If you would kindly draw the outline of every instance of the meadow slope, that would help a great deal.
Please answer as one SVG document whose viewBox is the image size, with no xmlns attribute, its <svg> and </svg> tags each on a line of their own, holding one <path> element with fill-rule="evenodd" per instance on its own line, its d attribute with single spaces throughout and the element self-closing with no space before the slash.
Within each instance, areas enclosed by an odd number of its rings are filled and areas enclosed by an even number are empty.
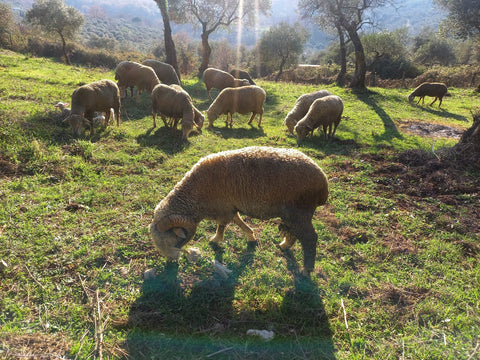
<svg viewBox="0 0 480 360">
<path fill-rule="evenodd" d="M 73 137 L 52 105 L 59 101 L 69 101 L 72 91 L 81 84 L 104 78 L 114 79 L 112 70 L 70 66 L 0 50 L 0 262 L 0 318 L 0 358 L 137 359 L 471 359 L 480 355 L 480 266 L 478 260 L 480 249 L 480 174 L 441 160 L 442 148 L 453 146 L 459 139 L 416 135 L 420 122 L 460 131 L 468 128 L 479 96 L 471 89 L 449 88 L 452 97 L 445 98 L 442 108 L 412 105 L 405 100 L 411 89 L 373 89 L 360 95 L 331 85 L 326 88 L 344 99 L 346 120 L 340 123 L 334 141 L 326 142 L 318 131 L 298 147 L 295 138 L 288 135 L 282 122 L 298 96 L 317 89 L 313 86 L 257 80 L 268 94 L 261 128 L 247 125 L 248 116 L 235 115 L 233 128 L 226 128 L 222 119 L 182 143 L 180 130 L 153 128 L 149 94 L 123 100 L 120 127 L 98 128 L 94 136 Z M 289 254 L 282 254 L 275 245 L 279 243 L 278 220 L 264 221 L 246 218 L 260 242 L 252 252 L 238 227 L 229 225 L 222 254 L 215 254 L 207 240 L 215 232 L 214 222 L 202 221 L 191 245 L 201 249 L 203 258 L 194 264 L 182 257 L 178 264 L 166 262 L 153 247 L 147 231 L 155 206 L 196 161 L 209 153 L 253 145 L 297 148 L 317 161 L 330 178 L 330 197 L 326 206 L 317 209 L 313 222 L 319 236 L 315 271 L 309 280 L 297 276 L 302 250 L 297 243 Z M 199 110 L 205 111 L 210 104 L 203 83 L 192 77 L 183 82 Z M 210 262 L 217 255 L 232 272 L 226 280 L 213 271 Z M 268 343 L 245 335 L 248 329 L 267 329 L 276 334 Z M 144 280 L 145 270 L 154 269 L 156 276 Z"/>
</svg>

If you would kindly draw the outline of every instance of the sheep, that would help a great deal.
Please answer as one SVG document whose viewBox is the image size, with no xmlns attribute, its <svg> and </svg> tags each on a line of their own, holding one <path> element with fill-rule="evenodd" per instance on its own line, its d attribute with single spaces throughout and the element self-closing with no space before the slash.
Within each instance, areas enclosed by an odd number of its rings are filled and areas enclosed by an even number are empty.
<svg viewBox="0 0 480 360">
<path fill-rule="evenodd" d="M 142 65 L 152 67 L 155 72 L 159 80 L 163 83 L 169 85 L 174 84 L 181 85 L 180 81 L 175 70 L 172 65 L 156 60 L 152 59 L 148 59 L 144 61 L 143 60 Z"/>
<path fill-rule="evenodd" d="M 297 99 L 293 108 L 287 115 L 285 119 L 283 124 L 287 126 L 288 131 L 293 135 L 294 128 L 298 121 L 304 117 L 308 111 L 311 105 L 316 99 L 324 97 L 330 95 L 332 95 L 330 91 L 326 90 L 320 90 L 313 92 L 302 95 Z"/>
<path fill-rule="evenodd" d="M 230 74 L 236 78 L 240 79 L 244 79 L 248 80 L 250 85 L 256 85 L 256 84 L 250 76 L 249 73 L 243 70 L 236 69 L 232 69 L 231 71 L 230 69 Z"/>
<path fill-rule="evenodd" d="M 439 99 L 439 103 L 438 107 L 440 108 L 442 103 L 443 96 L 449 96 L 447 86 L 443 83 L 434 83 L 424 82 L 414 89 L 408 96 L 408 100 L 411 104 L 415 97 L 419 97 L 417 104 L 422 100 L 422 105 L 424 105 L 424 97 L 427 96 L 434 97 L 434 101 L 428 105 L 431 106 L 434 104 L 437 99 Z"/>
<path fill-rule="evenodd" d="M 226 113 L 226 124 L 232 126 L 234 113 L 246 114 L 252 112 L 252 114 L 248 123 L 250 125 L 257 113 L 259 116 L 258 125 L 261 126 L 262 116 L 264 111 L 263 106 L 266 98 L 266 94 L 264 90 L 257 86 L 250 85 L 237 88 L 226 88 L 222 90 L 214 101 L 207 110 L 206 114 L 209 120 L 209 126 L 213 126 L 214 121 L 221 115 Z M 227 120 L 230 114 L 230 122 Z"/>
<path fill-rule="evenodd" d="M 70 115 L 71 111 L 71 109 L 66 107 L 69 106 L 69 103 L 59 102 L 53 106 L 61 110 L 61 115 L 59 116 L 63 119 L 64 119 Z"/>
<path fill-rule="evenodd" d="M 75 135 L 80 135 L 84 126 L 89 125 L 90 129 L 90 135 L 94 135 L 94 123 L 93 119 L 95 111 L 106 112 L 106 117 L 105 126 L 107 126 L 112 115 L 112 108 L 118 127 L 120 122 L 120 92 L 116 83 L 108 79 L 104 79 L 81 86 L 72 93 L 71 100 L 71 114 L 62 121 L 70 123 L 72 130 Z"/>
<path fill-rule="evenodd" d="M 341 97 L 334 95 L 329 95 L 315 100 L 310 107 L 306 115 L 295 125 L 294 129 L 297 134 L 297 141 L 299 142 L 305 138 L 308 133 L 313 133 L 313 130 L 320 126 L 323 126 L 325 139 L 327 139 L 327 126 L 328 128 L 328 136 L 333 137 L 342 115 L 344 106 Z M 333 133 L 332 130 L 332 125 L 333 127 Z"/>
<path fill-rule="evenodd" d="M 195 123 L 195 110 L 191 99 L 187 92 L 178 90 L 165 84 L 158 84 L 153 90 L 151 95 L 152 101 L 153 127 L 156 128 L 156 119 L 157 113 L 160 113 L 163 121 L 166 127 L 169 126 L 165 117 L 170 117 L 174 119 L 175 128 L 176 126 L 177 119 L 182 118 L 182 126 L 183 140 L 187 139 L 189 134 L 192 130 Z M 200 123 L 203 125 L 203 118 Z"/>
<path fill-rule="evenodd" d="M 198 224 L 202 219 L 215 220 L 217 224 L 216 234 L 210 239 L 213 245 L 218 245 L 223 241 L 225 227 L 232 221 L 239 226 L 246 236 L 250 244 L 256 244 L 254 232 L 240 217 L 240 213 L 251 217 L 265 220 L 280 217 L 282 221 L 279 226 L 283 239 L 279 246 L 281 250 L 285 251 L 292 247 L 297 237 L 303 248 L 304 260 L 302 273 L 306 275 L 313 271 L 316 253 L 317 234 L 312 224 L 312 217 L 317 207 L 326 203 L 328 196 L 328 180 L 322 169 L 311 159 L 298 150 L 255 146 L 208 155 L 197 162 L 155 208 L 153 219 L 149 227 L 151 237 L 156 247 L 163 256 L 172 259 L 178 259 L 182 246 L 193 238 Z"/>
<path fill-rule="evenodd" d="M 152 68 L 132 61 L 122 61 L 116 66 L 115 73 L 115 78 L 118 82 L 118 86 L 121 92 L 123 98 L 126 96 L 126 88 L 130 86 L 132 95 L 133 97 L 133 87 L 136 86 L 139 94 L 141 94 L 144 89 L 149 93 L 151 93 L 154 87 L 160 83 L 160 81 Z"/>
<path fill-rule="evenodd" d="M 248 86 L 249 84 L 248 80 L 242 79 L 236 79 L 230 74 L 224 71 L 218 69 L 212 68 L 207 68 L 203 74 L 203 80 L 206 86 L 207 92 L 210 99 L 212 99 L 210 92 L 211 88 L 215 88 L 220 91 L 228 87 L 232 87 L 232 88 L 244 86 Z"/>
<path fill-rule="evenodd" d="M 197 129 L 201 130 L 203 126 L 205 118 L 203 114 L 194 106 L 193 106 L 194 112 L 194 124 L 197 128 Z M 188 93 L 181 86 L 176 84 L 169 85 L 178 91 L 180 91 L 184 93 L 189 98 L 193 105 L 193 103 L 193 101 Z M 171 120 L 171 126 L 175 128 L 177 127 L 177 124 L 179 119 L 177 118 L 173 118 L 173 123 Z"/>
</svg>

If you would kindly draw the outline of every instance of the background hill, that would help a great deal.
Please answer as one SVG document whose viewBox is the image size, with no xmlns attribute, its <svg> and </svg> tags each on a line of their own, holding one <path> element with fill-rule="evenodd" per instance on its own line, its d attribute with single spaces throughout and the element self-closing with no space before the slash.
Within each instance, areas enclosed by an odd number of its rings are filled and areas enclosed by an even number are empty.
<svg viewBox="0 0 480 360">
<path fill-rule="evenodd" d="M 126 47 L 130 47 L 142 52 L 151 52 L 152 48 L 163 40 L 163 26 L 158 8 L 155 2 L 151 0 L 139 0 L 134 2 L 125 0 L 121 0 L 113 2 L 105 0 L 66 0 L 67 4 L 81 10 L 86 16 L 86 21 L 81 36 L 87 41 L 93 36 L 103 36 L 114 40 Z M 364 29 L 368 31 L 391 30 L 401 27 L 407 27 L 411 35 L 417 35 L 425 26 L 435 30 L 444 14 L 432 4 L 432 0 L 399 0 L 396 6 L 388 6 L 374 11 L 377 22 L 376 28 Z M 297 2 L 286 0 L 273 0 L 271 15 L 267 17 L 262 17 L 259 26 L 260 31 L 280 22 L 285 21 L 291 24 L 299 22 L 308 29 L 311 35 L 307 46 L 308 50 L 319 50 L 324 48 L 333 40 L 332 36 L 320 30 L 315 24 L 302 20 L 297 12 Z M 189 25 L 173 24 L 173 33 L 185 32 L 193 40 L 200 40 L 200 30 Z M 237 37 L 234 28 L 229 31 L 217 32 L 212 35 L 212 40 L 219 40 L 225 37 L 231 45 L 235 45 Z M 32 6 L 33 0 L 1 0 L 10 4 L 20 12 L 24 11 Z M 247 47 L 254 46 L 256 39 L 254 29 L 245 29 L 241 40 Z"/>
</svg>

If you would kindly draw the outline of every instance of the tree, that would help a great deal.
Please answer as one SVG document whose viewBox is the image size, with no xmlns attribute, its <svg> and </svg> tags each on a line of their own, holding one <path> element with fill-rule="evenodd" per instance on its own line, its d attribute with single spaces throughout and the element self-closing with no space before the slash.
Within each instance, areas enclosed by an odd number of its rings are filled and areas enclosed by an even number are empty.
<svg viewBox="0 0 480 360">
<path fill-rule="evenodd" d="M 15 20 L 14 22 L 14 17 L 11 6 L 7 4 L 0 3 L 0 47 L 8 46 L 12 47 L 12 32 L 14 28 Z"/>
<path fill-rule="evenodd" d="M 359 31 L 365 23 L 372 23 L 371 19 L 366 15 L 372 13 L 370 10 L 384 5 L 391 0 L 299 0 L 299 7 L 303 17 L 311 18 L 315 19 L 322 28 L 329 29 L 335 28 L 339 32 L 344 30 L 348 36 L 354 47 L 355 55 L 355 71 L 350 86 L 353 88 L 365 88 L 365 77 L 367 68 L 366 65 L 364 48 L 359 35 Z"/>
<path fill-rule="evenodd" d="M 412 49 L 415 61 L 422 64 L 430 66 L 437 64 L 446 66 L 450 65 L 456 61 L 456 56 L 453 48 L 445 39 L 441 38 L 435 33 L 427 28 L 423 28 L 418 36 L 414 37 L 413 42 Z"/>
<path fill-rule="evenodd" d="M 172 2 L 175 7 L 175 13 L 178 20 L 185 22 L 199 22 L 201 27 L 202 55 L 202 61 L 199 70 L 199 76 L 208 66 L 212 50 L 209 43 L 209 38 L 212 33 L 221 28 L 227 28 L 232 24 L 236 22 L 241 22 L 248 25 L 253 23 L 259 13 L 266 14 L 271 6 L 271 0 L 177 0 Z"/>
<path fill-rule="evenodd" d="M 437 4 L 448 12 L 447 18 L 441 24 L 443 30 L 451 33 L 458 37 L 465 39 L 469 37 L 474 37 L 480 34 L 480 0 L 434 0 Z"/>
<path fill-rule="evenodd" d="M 26 20 L 31 24 L 40 26 L 41 29 L 50 34 L 55 34 L 59 36 L 62 42 L 63 55 L 67 64 L 71 65 L 70 59 L 66 47 L 66 41 L 73 38 L 80 29 L 84 22 L 84 16 L 77 10 L 73 7 L 65 5 L 64 0 L 36 0 L 31 9 L 26 12 Z"/>
<path fill-rule="evenodd" d="M 164 27 L 164 38 L 166 58 L 166 63 L 170 64 L 175 70 L 179 79 L 181 79 L 181 75 L 178 66 L 177 56 L 176 51 L 175 44 L 173 40 L 171 27 L 170 22 L 168 4 L 167 0 L 154 0 L 159 8 L 162 16 Z"/>
<path fill-rule="evenodd" d="M 286 66 L 291 65 L 297 62 L 299 56 L 303 51 L 304 46 L 308 37 L 308 33 L 299 24 L 291 25 L 285 22 L 282 22 L 268 29 L 263 35 L 259 43 L 259 50 L 262 64 L 273 69 L 278 69 L 278 72 L 275 77 L 275 81 L 278 81 L 285 67 Z"/>
</svg>

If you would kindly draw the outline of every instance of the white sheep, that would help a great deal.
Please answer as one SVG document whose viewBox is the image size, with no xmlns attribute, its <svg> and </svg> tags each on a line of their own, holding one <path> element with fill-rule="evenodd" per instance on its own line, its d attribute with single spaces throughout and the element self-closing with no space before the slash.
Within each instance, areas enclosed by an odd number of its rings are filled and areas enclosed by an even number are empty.
<svg viewBox="0 0 480 360">
<path fill-rule="evenodd" d="M 209 98 L 211 99 L 210 89 L 215 88 L 220 91 L 226 88 L 230 87 L 232 88 L 250 85 L 248 80 L 242 79 L 236 79 L 230 74 L 224 71 L 218 69 L 212 68 L 207 68 L 203 74 L 203 78 Z"/>
<path fill-rule="evenodd" d="M 434 83 L 424 82 L 414 89 L 408 96 L 408 100 L 411 104 L 415 97 L 419 97 L 417 104 L 422 100 L 422 105 L 424 105 L 424 97 L 427 96 L 434 97 L 433 102 L 429 104 L 429 107 L 433 105 L 438 98 L 439 100 L 439 109 L 441 105 L 443 97 L 449 95 L 447 87 L 444 83 Z"/>
<path fill-rule="evenodd" d="M 71 109 L 66 107 L 69 106 L 69 103 L 59 102 L 58 103 L 54 105 L 54 107 L 60 109 L 61 113 L 60 117 L 63 119 L 70 115 L 71 111 Z"/>
<path fill-rule="evenodd" d="M 223 241 L 225 227 L 233 220 L 246 235 L 249 242 L 256 243 L 253 231 L 240 217 L 239 213 L 259 219 L 281 218 L 280 229 L 284 239 L 279 245 L 282 250 L 290 249 L 298 238 L 302 246 L 304 255 L 304 274 L 309 274 L 314 268 L 316 252 L 317 235 L 312 223 L 312 216 L 318 206 L 326 203 L 328 196 L 328 181 L 324 172 L 313 160 L 297 150 L 255 146 L 208 155 L 198 161 L 155 208 L 153 220 L 149 227 L 151 236 L 156 246 L 162 255 L 172 259 L 177 259 L 182 251 L 181 247 L 193 238 L 198 224 L 203 219 L 215 220 L 217 224 L 216 234 L 210 240 L 217 244 Z"/>
<path fill-rule="evenodd" d="M 160 83 L 160 81 L 152 68 L 132 61 L 122 61 L 117 66 L 115 70 L 115 80 L 117 80 L 122 97 L 126 97 L 126 88 L 130 86 L 133 97 L 133 87 L 136 86 L 139 94 L 141 94 L 144 89 L 149 93 L 151 93 L 154 87 Z"/>
<path fill-rule="evenodd" d="M 156 60 L 152 59 L 148 59 L 144 61 L 143 60 L 142 65 L 152 67 L 155 72 L 159 80 L 163 83 L 168 85 L 175 84 L 179 85 L 181 84 L 176 72 L 172 65 Z"/>
<path fill-rule="evenodd" d="M 258 126 L 261 126 L 261 124 L 264 108 L 264 103 L 266 98 L 266 94 L 264 90 L 257 86 L 250 85 L 237 88 L 224 88 L 210 106 L 206 113 L 209 120 L 209 125 L 213 126 L 214 121 L 222 114 L 226 114 L 226 124 L 232 126 L 233 122 L 233 113 L 239 113 L 243 115 L 250 113 L 252 113 L 248 124 L 251 124 L 256 115 L 259 114 Z M 230 123 L 228 119 L 230 114 Z"/>
<path fill-rule="evenodd" d="M 328 129 L 328 136 L 333 137 L 342 115 L 344 106 L 341 97 L 334 95 L 329 95 L 315 100 L 310 107 L 306 115 L 295 125 L 294 129 L 297 134 L 297 141 L 301 141 L 306 137 L 308 133 L 312 133 L 317 128 L 321 126 L 323 127 L 325 139 L 327 139 L 327 127 Z M 332 125 L 333 127 L 333 133 L 332 130 Z"/>
<path fill-rule="evenodd" d="M 95 111 L 104 112 L 106 116 L 105 126 L 107 126 L 110 120 L 111 114 L 115 114 L 116 121 L 118 127 L 120 122 L 120 94 L 119 89 L 115 82 L 105 79 L 81 86 L 74 91 L 71 98 L 71 114 L 62 121 L 70 123 L 74 134 L 80 135 L 83 127 L 88 125 L 90 128 L 90 135 L 94 135 L 94 123 L 93 119 Z"/>
<path fill-rule="evenodd" d="M 285 119 L 283 124 L 287 126 L 288 131 L 293 135 L 294 128 L 298 121 L 304 117 L 308 111 L 311 105 L 316 99 L 324 97 L 330 95 L 332 95 L 330 91 L 326 90 L 319 90 L 317 91 L 301 95 L 296 101 L 293 108 L 287 115 Z"/>
<path fill-rule="evenodd" d="M 178 91 L 182 92 L 189 98 L 192 103 L 194 111 L 194 126 L 198 128 L 197 129 L 201 130 L 203 126 L 205 118 L 203 114 L 193 105 L 193 101 L 187 91 L 183 89 L 180 85 L 175 84 L 171 84 L 170 86 Z M 179 120 L 179 118 L 171 118 L 170 125 L 171 127 L 176 128 L 177 128 L 177 124 Z"/>
<path fill-rule="evenodd" d="M 195 108 L 190 97 L 186 91 L 176 89 L 170 86 L 163 84 L 158 84 L 153 90 L 151 95 L 152 101 L 153 127 L 156 128 L 156 117 L 159 113 L 166 127 L 170 127 L 165 117 L 173 118 L 175 127 L 176 127 L 176 121 L 181 118 L 182 120 L 182 127 L 183 139 L 187 139 L 195 124 Z M 203 119 L 201 123 L 203 126 Z"/>
</svg>

